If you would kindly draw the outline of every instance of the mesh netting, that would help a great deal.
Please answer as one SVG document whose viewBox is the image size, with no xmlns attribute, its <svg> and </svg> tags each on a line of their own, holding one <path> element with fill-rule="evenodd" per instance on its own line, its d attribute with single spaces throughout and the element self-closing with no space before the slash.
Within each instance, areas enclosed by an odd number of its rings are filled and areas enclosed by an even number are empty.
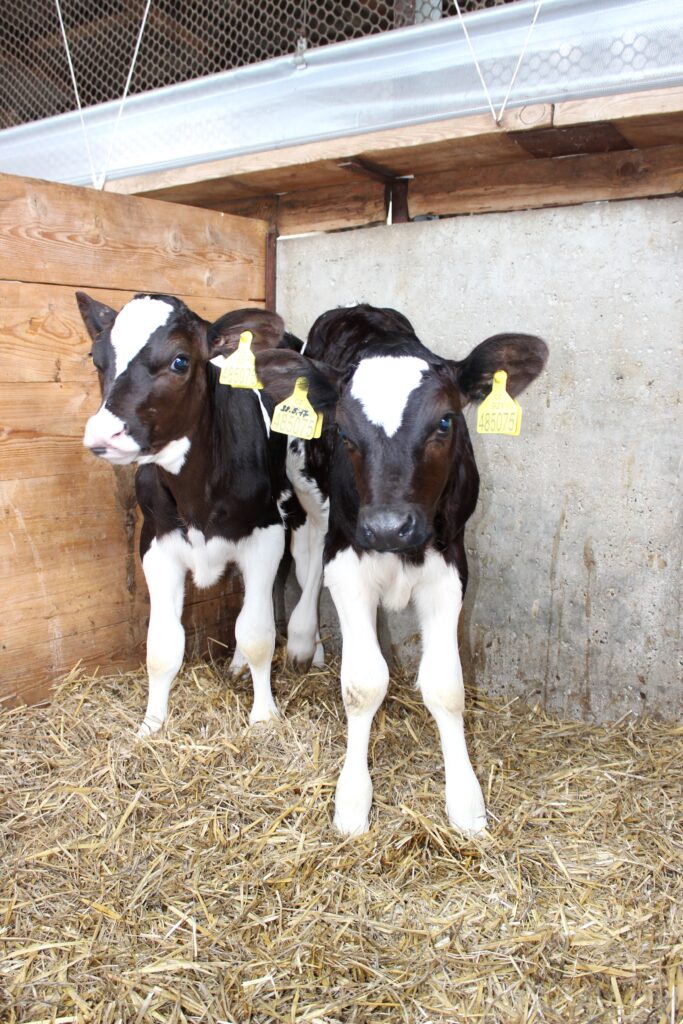
<svg viewBox="0 0 683 1024">
<path fill-rule="evenodd" d="M 135 94 L 300 51 L 457 15 L 451 0 L 248 0 L 153 0 L 129 92 Z M 76 104 L 54 0 L 13 0 L 0 5 L 0 129 L 74 110 Z M 90 106 L 119 98 L 123 92 L 145 6 L 144 0 L 60 0 L 82 105 Z M 463 14 L 514 2 L 518 0 L 460 0 Z"/>
</svg>

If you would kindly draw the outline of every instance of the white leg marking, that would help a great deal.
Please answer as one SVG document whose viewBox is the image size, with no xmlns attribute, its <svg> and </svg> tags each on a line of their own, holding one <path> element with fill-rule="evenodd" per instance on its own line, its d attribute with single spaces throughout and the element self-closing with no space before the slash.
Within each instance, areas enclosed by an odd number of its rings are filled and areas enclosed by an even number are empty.
<svg viewBox="0 0 683 1024">
<path fill-rule="evenodd" d="M 287 473 L 307 517 L 303 526 L 292 533 L 291 547 L 297 581 L 302 591 L 300 598 L 290 617 L 288 625 L 287 659 L 297 668 L 306 671 L 312 662 L 316 667 L 324 667 L 324 651 L 318 628 L 318 606 L 323 573 L 322 557 L 329 516 L 329 502 L 323 498 L 316 484 L 305 473 L 305 450 L 300 440 L 288 447 L 287 462 Z"/>
<path fill-rule="evenodd" d="M 318 629 L 318 605 L 323 573 L 323 550 L 327 527 L 327 516 L 314 518 L 309 515 L 304 526 L 292 533 L 292 550 L 297 578 L 302 591 L 300 598 L 290 617 L 288 625 L 287 657 L 289 662 L 305 672 L 313 660 L 318 668 L 324 666 L 324 653 Z"/>
<path fill-rule="evenodd" d="M 447 811 L 450 823 L 466 835 L 474 835 L 486 828 L 486 812 L 481 788 L 472 768 L 467 750 L 463 724 L 464 694 L 462 671 L 457 644 L 457 623 L 461 607 L 462 593 L 461 583 L 455 568 L 447 566 L 441 555 L 430 550 L 425 561 L 423 573 L 412 594 L 421 626 L 423 649 L 418 676 L 418 682 L 425 704 L 433 716 L 439 729 L 445 765 Z"/>
<path fill-rule="evenodd" d="M 147 641 L 147 667 L 149 679 L 149 692 L 146 714 L 137 734 L 141 738 L 158 731 L 166 720 L 169 694 L 172 683 L 183 662 L 185 635 L 181 620 L 183 607 L 186 567 L 173 542 L 167 545 L 154 539 L 142 562 L 150 597 L 150 617 Z"/>
<path fill-rule="evenodd" d="M 336 556 L 326 569 L 326 582 L 331 592 L 340 620 L 343 641 L 341 674 L 342 692 L 347 715 L 348 733 L 346 756 L 336 789 L 335 826 L 344 835 L 358 835 L 368 830 L 368 816 L 372 800 L 372 786 L 367 763 L 368 743 L 373 719 L 386 694 L 389 676 L 388 669 L 380 650 L 376 633 L 376 613 L 380 592 L 369 573 L 364 573 L 360 559 L 350 548 Z"/>
<path fill-rule="evenodd" d="M 235 651 L 230 663 L 229 670 L 230 674 L 235 678 L 239 676 L 248 666 L 247 660 L 237 646 L 236 647 Z"/>
<path fill-rule="evenodd" d="M 273 585 L 284 549 L 284 526 L 274 525 L 266 528 L 258 528 L 248 537 L 238 543 L 238 563 L 243 574 L 245 590 L 244 603 L 236 622 L 235 632 L 237 647 L 249 666 L 253 683 L 254 701 L 249 720 L 251 724 L 277 717 L 278 712 L 271 693 L 271 666 L 275 643 L 275 627 L 273 601 Z"/>
</svg>

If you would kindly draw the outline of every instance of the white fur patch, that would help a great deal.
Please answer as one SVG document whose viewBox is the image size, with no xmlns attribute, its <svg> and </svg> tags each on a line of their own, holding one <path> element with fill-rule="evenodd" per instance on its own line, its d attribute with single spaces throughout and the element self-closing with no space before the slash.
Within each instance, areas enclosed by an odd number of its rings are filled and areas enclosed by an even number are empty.
<svg viewBox="0 0 683 1024">
<path fill-rule="evenodd" d="M 170 441 L 157 453 L 141 456 L 136 460 L 140 464 L 154 463 L 173 475 L 177 475 L 184 465 L 191 443 L 189 437 L 184 437 Z"/>
<path fill-rule="evenodd" d="M 412 356 L 378 356 L 362 360 L 352 377 L 351 395 L 361 403 L 365 414 L 370 422 L 382 428 L 389 438 L 399 429 L 409 396 L 421 383 L 423 373 L 429 369 L 426 361 Z"/>
<path fill-rule="evenodd" d="M 267 436 L 270 437 L 271 429 L 271 419 L 265 406 L 262 400 L 260 389 L 252 389 L 258 400 L 265 426 Z"/>
<path fill-rule="evenodd" d="M 173 311 L 173 306 L 165 301 L 148 297 L 144 297 L 132 300 L 123 307 L 117 316 L 111 331 L 111 341 L 115 354 L 115 375 L 120 377 L 131 361 L 141 350 L 155 331 L 167 322 Z"/>
</svg>

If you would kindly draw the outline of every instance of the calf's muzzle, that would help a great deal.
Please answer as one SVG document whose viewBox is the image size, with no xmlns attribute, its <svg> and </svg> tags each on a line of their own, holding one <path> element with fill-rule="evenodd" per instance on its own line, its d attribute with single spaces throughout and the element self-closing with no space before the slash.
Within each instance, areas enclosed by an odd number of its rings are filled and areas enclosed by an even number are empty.
<svg viewBox="0 0 683 1024">
<path fill-rule="evenodd" d="M 360 510 L 356 534 L 357 543 L 364 549 L 382 552 L 398 552 L 418 547 L 428 539 L 430 531 L 424 515 L 419 509 L 412 506 L 374 509 L 370 507 Z"/>
</svg>

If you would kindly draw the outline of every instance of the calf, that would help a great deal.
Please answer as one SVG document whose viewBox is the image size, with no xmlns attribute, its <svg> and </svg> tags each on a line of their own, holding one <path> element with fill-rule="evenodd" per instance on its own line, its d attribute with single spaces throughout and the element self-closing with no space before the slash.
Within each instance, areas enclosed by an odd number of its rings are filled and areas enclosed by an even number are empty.
<svg viewBox="0 0 683 1024">
<path fill-rule="evenodd" d="M 219 366 L 244 330 L 250 330 L 259 344 L 275 345 L 284 333 L 279 316 L 255 308 L 231 312 L 209 325 L 178 299 L 167 295 L 138 295 L 117 312 L 82 293 L 76 293 L 80 311 L 93 342 L 92 357 L 100 377 L 103 403 L 86 424 L 84 444 L 95 454 L 115 465 L 137 463 L 136 494 L 143 516 L 140 551 L 151 603 L 147 642 L 148 704 L 138 735 L 143 737 L 160 729 L 167 716 L 169 690 L 184 657 L 183 607 L 185 578 L 188 571 L 200 589 L 216 584 L 229 561 L 238 565 L 244 579 L 244 602 L 236 623 L 236 652 L 231 667 L 235 673 L 248 664 L 255 694 L 249 722 L 263 721 L 276 714 L 269 681 L 275 638 L 272 589 L 284 545 L 282 500 L 286 500 L 285 439 L 269 432 L 270 418 L 258 391 L 234 390 L 219 383 Z"/>
<path fill-rule="evenodd" d="M 377 605 L 398 610 L 413 601 L 422 634 L 422 655 L 416 682 L 439 729 L 445 764 L 447 813 L 452 824 L 467 834 L 477 833 L 487 825 L 483 796 L 469 760 L 463 726 L 464 688 L 457 644 L 457 622 L 468 575 L 463 530 L 477 503 L 479 478 L 462 407 L 481 399 L 489 392 L 495 370 L 507 370 L 509 393 L 515 396 L 540 373 L 547 357 L 546 343 L 528 335 L 500 334 L 481 343 L 461 362 L 438 357 L 420 342 L 407 318 L 393 310 L 361 306 L 327 312 L 312 326 L 304 356 L 294 352 L 272 351 L 259 354 L 257 366 L 265 387 L 277 401 L 287 396 L 297 378 L 305 375 L 313 407 L 328 410 L 328 425 L 319 441 L 289 441 L 288 476 L 308 514 L 307 524 L 293 533 L 293 554 L 304 551 L 303 594 L 290 624 L 290 655 L 304 664 L 313 656 L 316 643 L 316 605 L 323 572 L 339 616 L 343 640 L 341 682 L 348 724 L 347 754 L 336 788 L 335 824 L 344 835 L 366 831 L 373 792 L 366 759 L 372 720 L 386 693 L 389 674 L 376 637 Z"/>
</svg>

